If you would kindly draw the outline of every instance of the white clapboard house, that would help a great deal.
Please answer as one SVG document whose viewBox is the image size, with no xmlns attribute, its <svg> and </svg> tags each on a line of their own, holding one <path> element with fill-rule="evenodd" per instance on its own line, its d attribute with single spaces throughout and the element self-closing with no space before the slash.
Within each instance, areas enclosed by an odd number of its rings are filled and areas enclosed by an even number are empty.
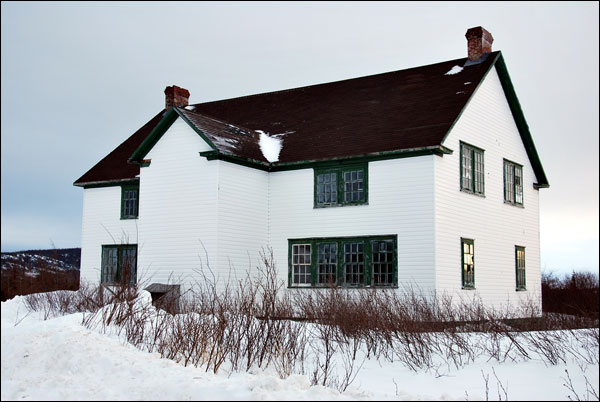
<svg viewBox="0 0 600 402">
<path fill-rule="evenodd" d="M 501 53 L 491 49 L 492 36 L 481 26 L 467 30 L 468 57 L 419 67 L 346 80 L 193 105 L 188 103 L 189 91 L 176 86 L 165 88 L 166 107 L 74 183 L 84 189 L 83 203 L 81 279 L 109 285 L 120 280 L 140 281 L 142 272 L 157 293 L 189 286 L 200 279 L 201 267 L 208 267 L 222 281 L 256 268 L 261 248 L 272 248 L 279 275 L 290 288 L 351 287 L 411 288 L 449 292 L 463 296 L 478 295 L 488 304 L 515 303 L 524 297 L 540 301 L 539 189 L 549 185 Z"/>
</svg>

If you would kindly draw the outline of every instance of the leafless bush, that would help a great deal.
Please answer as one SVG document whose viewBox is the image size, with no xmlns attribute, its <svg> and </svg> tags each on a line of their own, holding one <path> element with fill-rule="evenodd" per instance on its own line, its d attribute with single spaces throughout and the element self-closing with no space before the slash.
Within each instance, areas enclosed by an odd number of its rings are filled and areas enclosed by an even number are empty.
<svg viewBox="0 0 600 402">
<path fill-rule="evenodd" d="M 42 311 L 44 319 L 80 312 L 84 312 L 95 311 L 102 307 L 105 303 L 97 287 L 84 282 L 79 287 L 77 291 L 60 290 L 52 292 L 30 294 L 25 296 L 25 304 L 29 311 Z"/>
<path fill-rule="evenodd" d="M 260 253 L 260 263 L 242 278 L 218 278 L 207 263 L 198 271 L 201 278 L 191 290 L 170 301 L 174 306 L 157 308 L 149 302 L 147 293 L 141 293 L 138 287 L 127 285 L 100 288 L 82 287 L 79 292 L 58 292 L 31 296 L 26 300 L 30 309 L 44 312 L 45 317 L 85 310 L 83 324 L 90 328 L 118 334 L 138 348 L 178 362 L 212 371 L 248 371 L 273 367 L 282 379 L 293 373 L 310 373 L 313 383 L 333 387 L 343 392 L 353 383 L 366 358 L 397 362 L 414 371 L 432 371 L 439 376 L 442 369 L 459 368 L 481 358 L 499 362 L 525 360 L 536 357 L 553 366 L 573 359 L 583 364 L 598 364 L 598 323 L 592 318 L 561 314 L 540 314 L 537 300 L 525 301 L 518 312 L 510 308 L 508 303 L 503 307 L 489 308 L 477 297 L 461 300 L 446 294 L 437 295 L 408 287 L 401 289 L 349 289 L 337 288 L 288 290 L 277 274 L 272 251 L 268 249 Z M 498 380 L 498 398 L 507 397 L 507 388 Z"/>
</svg>

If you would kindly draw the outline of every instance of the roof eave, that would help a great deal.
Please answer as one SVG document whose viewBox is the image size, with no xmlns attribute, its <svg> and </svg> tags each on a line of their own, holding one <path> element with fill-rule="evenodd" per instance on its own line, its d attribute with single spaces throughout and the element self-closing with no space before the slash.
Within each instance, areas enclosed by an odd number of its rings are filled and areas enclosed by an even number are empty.
<svg viewBox="0 0 600 402">
<path fill-rule="evenodd" d="M 310 168 L 316 166 L 349 164 L 367 161 L 373 161 L 430 155 L 437 155 L 441 157 L 446 154 L 452 154 L 453 150 L 441 145 L 430 146 L 379 152 L 357 155 L 323 159 L 317 159 L 286 162 L 274 162 L 270 163 L 242 157 L 236 155 L 223 153 L 217 150 L 200 152 L 200 156 L 205 157 L 209 160 L 213 160 L 217 159 L 270 172 Z"/>
<path fill-rule="evenodd" d="M 92 187 L 100 187 L 117 186 L 129 182 L 134 182 L 139 181 L 139 176 L 134 178 L 127 178 L 119 179 L 103 180 L 84 182 L 74 182 L 73 185 L 79 187 L 87 188 Z"/>
</svg>

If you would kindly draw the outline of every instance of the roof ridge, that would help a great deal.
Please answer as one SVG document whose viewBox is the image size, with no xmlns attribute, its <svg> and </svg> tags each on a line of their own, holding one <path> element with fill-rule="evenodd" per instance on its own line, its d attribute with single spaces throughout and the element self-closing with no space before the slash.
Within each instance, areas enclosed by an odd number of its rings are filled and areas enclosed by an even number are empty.
<svg viewBox="0 0 600 402">
<path fill-rule="evenodd" d="M 452 62 L 457 62 L 463 60 L 468 60 L 467 56 L 462 58 L 454 59 L 441 62 L 412 67 L 399 70 L 394 70 L 381 73 L 373 74 L 362 76 L 327 82 L 280 90 L 259 93 L 211 101 L 198 103 L 189 106 L 197 106 L 215 103 L 249 98 L 278 93 L 284 93 L 312 88 L 332 84 L 342 83 L 349 81 L 381 76 L 383 75 L 404 72 L 409 70 L 432 66 Z M 496 51 L 489 53 L 492 54 L 497 53 L 500 51 Z"/>
</svg>

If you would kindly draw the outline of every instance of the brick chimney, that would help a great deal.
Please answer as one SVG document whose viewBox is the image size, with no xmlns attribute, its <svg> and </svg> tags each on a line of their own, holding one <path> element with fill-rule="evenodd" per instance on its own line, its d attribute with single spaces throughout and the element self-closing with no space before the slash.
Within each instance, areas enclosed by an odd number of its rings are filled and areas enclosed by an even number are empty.
<svg viewBox="0 0 600 402">
<path fill-rule="evenodd" d="M 468 43 L 468 59 L 471 61 L 479 60 L 484 54 L 492 52 L 492 47 L 493 39 L 492 35 L 486 30 L 480 26 L 468 29 L 465 36 L 466 36 Z"/>
<path fill-rule="evenodd" d="M 188 106 L 188 101 L 190 94 L 188 90 L 174 85 L 166 87 L 164 92 L 165 94 L 165 109 L 169 110 L 168 109 L 174 106 Z"/>
</svg>

